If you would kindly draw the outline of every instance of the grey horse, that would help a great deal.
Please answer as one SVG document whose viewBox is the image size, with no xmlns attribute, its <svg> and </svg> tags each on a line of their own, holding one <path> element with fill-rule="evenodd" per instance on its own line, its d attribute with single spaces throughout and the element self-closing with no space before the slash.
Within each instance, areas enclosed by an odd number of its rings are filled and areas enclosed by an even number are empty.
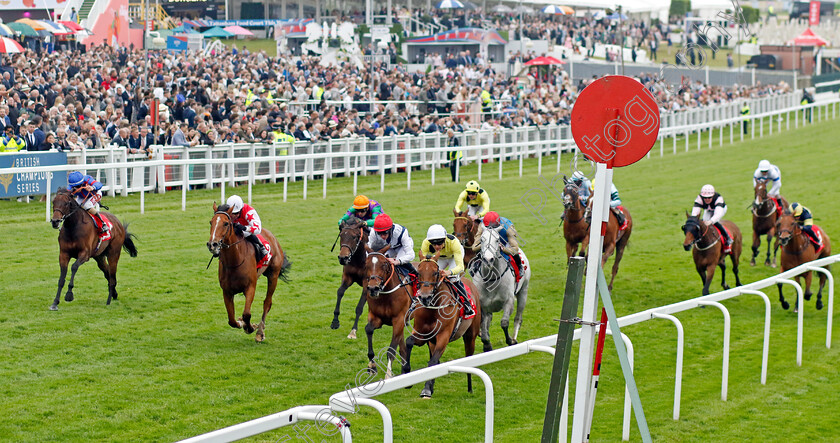
<svg viewBox="0 0 840 443">
<path fill-rule="evenodd" d="M 500 233 L 493 229 L 484 229 L 481 235 L 480 250 L 471 263 L 475 285 L 479 289 L 481 309 L 481 325 L 480 334 L 484 352 L 492 350 L 490 341 L 489 328 L 494 312 L 503 311 L 501 326 L 505 334 L 505 340 L 508 345 L 517 344 L 517 336 L 522 323 L 522 316 L 526 304 L 528 288 L 531 272 L 528 260 L 524 252 L 520 251 L 524 271 L 518 285 L 515 281 L 515 275 L 507 260 L 502 257 Z M 510 318 L 514 308 L 515 301 L 517 310 L 514 320 L 514 332 L 512 338 L 508 330 Z"/>
</svg>

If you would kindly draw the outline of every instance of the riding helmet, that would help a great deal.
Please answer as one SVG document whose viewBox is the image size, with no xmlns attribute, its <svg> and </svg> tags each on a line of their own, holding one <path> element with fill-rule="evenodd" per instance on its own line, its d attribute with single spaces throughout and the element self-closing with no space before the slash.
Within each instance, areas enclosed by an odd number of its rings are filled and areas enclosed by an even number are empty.
<svg viewBox="0 0 840 443">
<path fill-rule="evenodd" d="M 479 192 L 480 188 L 479 183 L 474 180 L 470 180 L 466 185 L 466 191 L 471 192 Z"/>
<path fill-rule="evenodd" d="M 484 216 L 483 221 L 485 227 L 494 227 L 500 225 L 500 217 L 498 213 L 494 211 L 490 211 Z"/>
<path fill-rule="evenodd" d="M 71 173 L 70 173 L 68 177 L 68 184 L 71 186 L 76 186 L 82 183 L 84 179 L 84 175 L 80 172 L 79 171 L 75 171 Z"/>
<path fill-rule="evenodd" d="M 236 213 L 240 212 L 244 205 L 244 203 L 241 197 L 237 195 L 232 195 L 227 199 L 226 203 L 232 208 L 232 213 Z"/>
<path fill-rule="evenodd" d="M 374 231 L 379 232 L 384 232 L 389 230 L 393 227 L 393 223 L 391 218 L 386 214 L 381 214 L 376 217 L 374 224 Z"/>
<path fill-rule="evenodd" d="M 447 231 L 443 226 L 439 224 L 435 224 L 430 226 L 427 232 L 427 240 L 436 240 L 445 239 L 447 235 Z"/>
<path fill-rule="evenodd" d="M 758 165 L 758 169 L 762 172 L 764 172 L 769 171 L 769 170 L 771 166 L 770 162 L 767 160 L 761 160 Z"/>
<path fill-rule="evenodd" d="M 353 202 L 353 208 L 356 209 L 367 209 L 369 206 L 369 200 L 366 196 L 362 195 L 357 195 L 359 196 L 356 196 Z"/>
<path fill-rule="evenodd" d="M 700 193 L 701 197 L 713 197 L 715 194 L 715 188 L 710 184 L 706 184 L 701 188 L 701 192 Z"/>
</svg>

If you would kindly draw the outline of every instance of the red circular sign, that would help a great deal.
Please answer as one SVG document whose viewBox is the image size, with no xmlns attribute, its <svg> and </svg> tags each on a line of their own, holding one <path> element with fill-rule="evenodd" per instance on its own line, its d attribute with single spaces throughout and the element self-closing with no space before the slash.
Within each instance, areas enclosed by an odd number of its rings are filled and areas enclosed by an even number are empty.
<svg viewBox="0 0 840 443">
<path fill-rule="evenodd" d="M 627 166 L 643 158 L 655 144 L 660 127 L 659 109 L 651 93 L 637 80 L 624 76 L 606 76 L 593 82 L 580 93 L 571 114 L 571 126 L 573 137 L 579 149 L 591 160 L 613 167 Z"/>
</svg>

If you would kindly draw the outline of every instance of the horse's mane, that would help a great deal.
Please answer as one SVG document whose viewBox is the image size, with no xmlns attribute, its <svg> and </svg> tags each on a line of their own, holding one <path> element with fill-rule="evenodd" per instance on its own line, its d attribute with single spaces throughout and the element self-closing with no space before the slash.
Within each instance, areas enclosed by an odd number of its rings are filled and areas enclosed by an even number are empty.
<svg viewBox="0 0 840 443">
<path fill-rule="evenodd" d="M 346 227 L 357 227 L 362 224 L 366 224 L 367 223 L 363 220 L 353 215 L 351 215 L 348 219 L 343 222 L 342 223 L 341 227 L 342 229 Z"/>
<path fill-rule="evenodd" d="M 227 204 L 222 204 L 217 207 L 216 212 L 227 212 L 230 208 L 231 207 Z"/>
</svg>

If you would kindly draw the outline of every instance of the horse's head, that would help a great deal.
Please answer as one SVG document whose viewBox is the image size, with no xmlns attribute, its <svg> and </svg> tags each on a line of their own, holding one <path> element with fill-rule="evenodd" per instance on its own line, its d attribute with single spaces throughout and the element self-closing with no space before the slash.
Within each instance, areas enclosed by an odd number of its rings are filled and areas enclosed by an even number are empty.
<svg viewBox="0 0 840 443">
<path fill-rule="evenodd" d="M 64 220 L 77 210 L 81 208 L 80 207 L 71 193 L 65 189 L 61 189 L 57 191 L 52 200 L 53 214 L 50 221 L 51 224 L 54 229 L 58 229 L 62 221 Z"/>
<path fill-rule="evenodd" d="M 766 201 L 767 201 L 768 197 L 766 185 L 766 181 L 762 180 L 758 180 L 756 184 L 754 190 L 755 199 L 753 205 L 755 207 L 757 207 Z"/>
<path fill-rule="evenodd" d="M 378 252 L 371 252 L 366 256 L 365 271 L 365 277 L 366 285 L 364 286 L 367 290 L 369 295 L 374 298 L 378 297 L 380 292 L 384 289 L 386 284 L 395 272 L 395 267 L 391 264 L 386 256 Z"/>
<path fill-rule="evenodd" d="M 482 260 L 492 265 L 497 258 L 500 257 L 501 241 L 499 232 L 494 229 L 483 229 L 481 236 L 481 250 L 480 252 Z"/>
<path fill-rule="evenodd" d="M 686 211 L 687 221 L 681 228 L 685 235 L 683 246 L 686 251 L 690 250 L 693 245 L 702 238 L 702 232 L 701 223 L 698 217 L 689 215 Z"/>
<path fill-rule="evenodd" d="M 416 294 L 419 298 L 423 306 L 429 306 L 428 302 L 438 288 L 443 278 L 440 272 L 438 261 L 440 252 L 437 252 L 434 256 L 428 255 L 420 262 L 417 268 L 418 272 L 418 289 Z"/>
<path fill-rule="evenodd" d="M 572 182 L 564 179 L 565 185 L 563 189 L 563 203 L 566 209 L 576 208 L 579 203 L 579 187 Z"/>
<path fill-rule="evenodd" d="M 777 221 L 776 230 L 779 239 L 779 243 L 783 246 L 787 245 L 793 236 L 799 234 L 799 227 L 793 215 L 790 211 L 786 210 Z"/>
<path fill-rule="evenodd" d="M 478 224 L 468 217 L 466 211 L 460 212 L 453 210 L 455 217 L 453 223 L 453 235 L 460 240 L 461 245 L 467 245 L 472 237 L 473 239 L 477 228 Z"/>
<path fill-rule="evenodd" d="M 369 229 L 366 223 L 362 220 L 355 217 L 352 217 L 341 224 L 339 236 L 341 245 L 338 258 L 340 265 L 347 265 L 356 252 L 366 244 Z"/>
<path fill-rule="evenodd" d="M 217 206 L 214 201 L 213 206 L 214 214 L 210 221 L 211 231 L 210 238 L 207 244 L 208 250 L 215 256 L 219 255 L 222 247 L 234 242 L 235 234 L 233 227 L 232 209 L 229 205 L 224 204 Z"/>
</svg>

